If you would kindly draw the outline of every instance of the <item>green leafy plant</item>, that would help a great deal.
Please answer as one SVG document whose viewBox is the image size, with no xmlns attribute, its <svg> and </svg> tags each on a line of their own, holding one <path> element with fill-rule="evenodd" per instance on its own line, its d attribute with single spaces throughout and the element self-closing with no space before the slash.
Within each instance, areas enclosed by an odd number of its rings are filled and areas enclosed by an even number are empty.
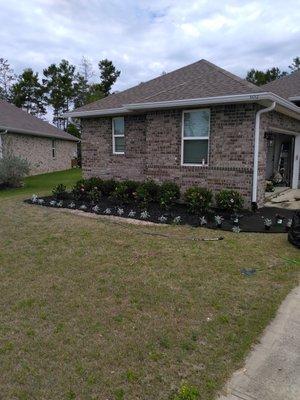
<svg viewBox="0 0 300 400">
<path fill-rule="evenodd" d="M 103 180 L 101 184 L 101 194 L 106 197 L 110 196 L 114 191 L 116 187 L 117 183 L 115 180 L 111 179 L 107 180 Z"/>
<path fill-rule="evenodd" d="M 152 180 L 148 180 L 148 181 L 141 183 L 138 187 L 136 191 L 136 197 L 139 202 L 145 207 L 149 205 L 149 203 L 157 202 L 159 198 L 159 194 L 160 188 L 159 184 L 158 184 Z"/>
<path fill-rule="evenodd" d="M 185 384 L 183 384 L 179 389 L 177 393 L 172 397 L 172 400 L 198 400 L 200 395 L 199 391 L 196 387 Z"/>
<path fill-rule="evenodd" d="M 112 194 L 111 195 L 112 198 L 121 202 L 122 203 L 129 203 L 133 202 L 136 198 L 136 192 L 139 186 L 139 182 L 128 180 L 124 180 L 126 181 L 118 182 Z"/>
<path fill-rule="evenodd" d="M 198 186 L 193 186 L 186 190 L 184 197 L 186 203 L 188 207 L 189 211 L 195 214 L 203 213 L 208 211 L 211 205 L 212 199 L 212 192 L 209 190 L 204 188 L 196 187 Z"/>
<path fill-rule="evenodd" d="M 232 190 L 224 189 L 215 195 L 216 204 L 217 208 L 227 211 L 229 211 L 234 212 L 239 210 L 242 209 L 244 201 L 242 196 L 241 195 L 238 191 Z"/>
<path fill-rule="evenodd" d="M 68 192 L 67 191 L 66 186 L 63 184 L 59 184 L 53 188 L 52 193 L 54 197 L 58 200 L 64 200 L 68 198 L 69 196 Z"/>
<path fill-rule="evenodd" d="M 101 199 L 102 195 L 101 190 L 98 189 L 98 187 L 96 187 L 87 192 L 87 196 L 88 200 L 92 202 L 93 204 L 98 203 Z"/>
<path fill-rule="evenodd" d="M 165 209 L 169 209 L 180 197 L 180 191 L 179 187 L 175 182 L 167 181 L 163 183 L 162 184 L 160 188 L 159 201 L 161 207 Z"/>
<path fill-rule="evenodd" d="M 0 158 L 0 185 L 10 187 L 18 187 L 22 185 L 22 181 L 25 176 L 29 173 L 30 167 L 28 161 L 19 157 L 15 156 L 12 154 L 7 154 Z"/>
</svg>

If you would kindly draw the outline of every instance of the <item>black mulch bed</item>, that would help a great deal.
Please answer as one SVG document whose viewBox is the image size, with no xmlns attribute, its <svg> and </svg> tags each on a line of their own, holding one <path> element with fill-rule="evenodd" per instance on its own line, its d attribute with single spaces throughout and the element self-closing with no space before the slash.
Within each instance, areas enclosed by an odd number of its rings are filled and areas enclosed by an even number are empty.
<svg viewBox="0 0 300 400">
<path fill-rule="evenodd" d="M 295 215 L 295 210 L 289 210 L 270 207 L 260 208 L 256 213 L 248 210 L 244 210 L 235 215 L 215 209 L 205 215 L 207 222 L 206 227 L 212 229 L 218 229 L 227 231 L 231 231 L 234 226 L 238 226 L 242 232 L 259 232 L 280 233 L 287 232 L 287 222 Z M 149 216 L 145 219 L 141 218 L 141 214 L 144 210 L 141 206 L 137 205 L 120 204 L 107 198 L 103 198 L 100 203 L 97 204 L 98 208 L 96 214 L 103 215 L 111 215 L 128 218 L 131 210 L 137 213 L 130 218 L 160 223 L 166 223 L 173 224 L 176 217 L 180 216 L 180 224 L 186 224 L 195 227 L 201 226 L 200 217 L 192 214 L 188 213 L 186 206 L 183 204 L 177 204 L 169 211 L 161 210 L 157 204 L 151 204 L 147 209 Z M 75 201 L 71 199 L 62 200 L 61 203 L 52 196 L 38 198 L 41 203 L 41 205 L 38 201 L 34 204 L 46 207 L 59 208 L 75 209 L 87 212 L 95 212 L 92 208 L 96 205 L 82 201 Z M 265 217 L 272 220 L 272 225 L 269 230 L 265 230 L 264 221 Z M 222 216 L 223 220 L 221 227 L 216 227 L 215 218 L 216 215 Z M 276 218 L 279 214 L 282 218 L 282 224 L 276 223 Z M 165 221 L 160 221 L 159 219 L 162 215 L 168 219 Z M 32 204 L 32 199 L 27 199 L 26 203 Z M 124 211 L 122 214 L 117 213 L 120 208 Z M 111 213 L 105 213 L 106 209 L 110 209 Z M 233 220 L 238 216 L 238 222 Z M 56 204 L 49 204 L 52 200 Z M 74 206 L 70 207 L 71 202 Z"/>
</svg>

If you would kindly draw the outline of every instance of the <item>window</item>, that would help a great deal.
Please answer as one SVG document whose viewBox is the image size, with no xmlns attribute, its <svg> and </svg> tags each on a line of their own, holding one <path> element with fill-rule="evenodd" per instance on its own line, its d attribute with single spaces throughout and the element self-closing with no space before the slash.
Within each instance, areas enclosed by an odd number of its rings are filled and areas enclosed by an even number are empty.
<svg viewBox="0 0 300 400">
<path fill-rule="evenodd" d="M 52 158 L 55 158 L 56 156 L 56 144 L 55 140 L 52 140 Z"/>
<path fill-rule="evenodd" d="M 112 119 L 112 124 L 113 144 L 113 154 L 124 154 L 125 148 L 124 124 L 124 117 L 117 117 Z"/>
<path fill-rule="evenodd" d="M 183 111 L 182 136 L 182 165 L 208 165 L 208 147 L 210 124 L 210 111 L 206 109 L 201 110 Z"/>
</svg>

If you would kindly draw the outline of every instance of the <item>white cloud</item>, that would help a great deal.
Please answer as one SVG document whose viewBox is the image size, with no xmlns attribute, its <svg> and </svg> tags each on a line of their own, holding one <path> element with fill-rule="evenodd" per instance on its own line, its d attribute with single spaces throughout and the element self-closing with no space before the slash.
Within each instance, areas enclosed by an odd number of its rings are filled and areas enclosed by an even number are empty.
<svg viewBox="0 0 300 400">
<path fill-rule="evenodd" d="M 299 0 L 286 0 L 283 5 L 281 0 L 263 0 L 259 1 L 239 0 L 228 0 L 213 2 L 206 0 L 193 0 L 186 2 L 179 0 L 88 0 L 29 0 L 22 2 L 15 0 L 0 0 L 0 57 L 6 57 L 19 74 L 23 68 L 30 66 L 41 72 L 47 65 L 65 58 L 77 65 L 83 55 L 89 57 L 97 69 L 97 62 L 104 57 L 111 59 L 122 72 L 121 76 L 114 89 L 120 90 L 158 75 L 163 71 L 169 71 L 202 58 L 207 59 L 242 76 L 252 67 L 265 68 L 275 65 L 286 69 L 293 57 L 299 55 L 300 29 L 299 23 L 300 17 Z"/>
</svg>

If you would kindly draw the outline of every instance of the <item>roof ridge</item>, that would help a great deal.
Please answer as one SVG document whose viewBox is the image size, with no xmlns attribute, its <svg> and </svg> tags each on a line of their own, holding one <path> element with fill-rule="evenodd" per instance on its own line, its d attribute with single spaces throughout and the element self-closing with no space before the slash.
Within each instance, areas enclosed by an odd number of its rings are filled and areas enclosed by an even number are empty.
<svg viewBox="0 0 300 400">
<path fill-rule="evenodd" d="M 204 59 L 202 61 L 208 65 L 214 68 L 219 71 L 219 72 L 232 79 L 253 89 L 257 89 L 260 88 L 256 85 L 224 69 Z"/>
<path fill-rule="evenodd" d="M 173 70 L 162 75 L 157 76 L 151 79 L 144 82 L 141 82 L 124 90 L 108 95 L 108 96 L 88 104 L 98 103 L 97 102 L 102 100 L 105 99 L 113 97 L 111 96 L 116 96 L 120 94 L 123 94 L 142 85 L 144 85 L 162 78 L 171 74 L 190 67 L 196 64 L 206 61 L 205 59 L 201 59 L 192 63 Z M 76 109 L 76 111 L 80 111 L 81 108 L 86 107 L 84 106 L 81 107 Z M 151 97 L 157 94 L 158 92 L 151 94 Z"/>
</svg>

